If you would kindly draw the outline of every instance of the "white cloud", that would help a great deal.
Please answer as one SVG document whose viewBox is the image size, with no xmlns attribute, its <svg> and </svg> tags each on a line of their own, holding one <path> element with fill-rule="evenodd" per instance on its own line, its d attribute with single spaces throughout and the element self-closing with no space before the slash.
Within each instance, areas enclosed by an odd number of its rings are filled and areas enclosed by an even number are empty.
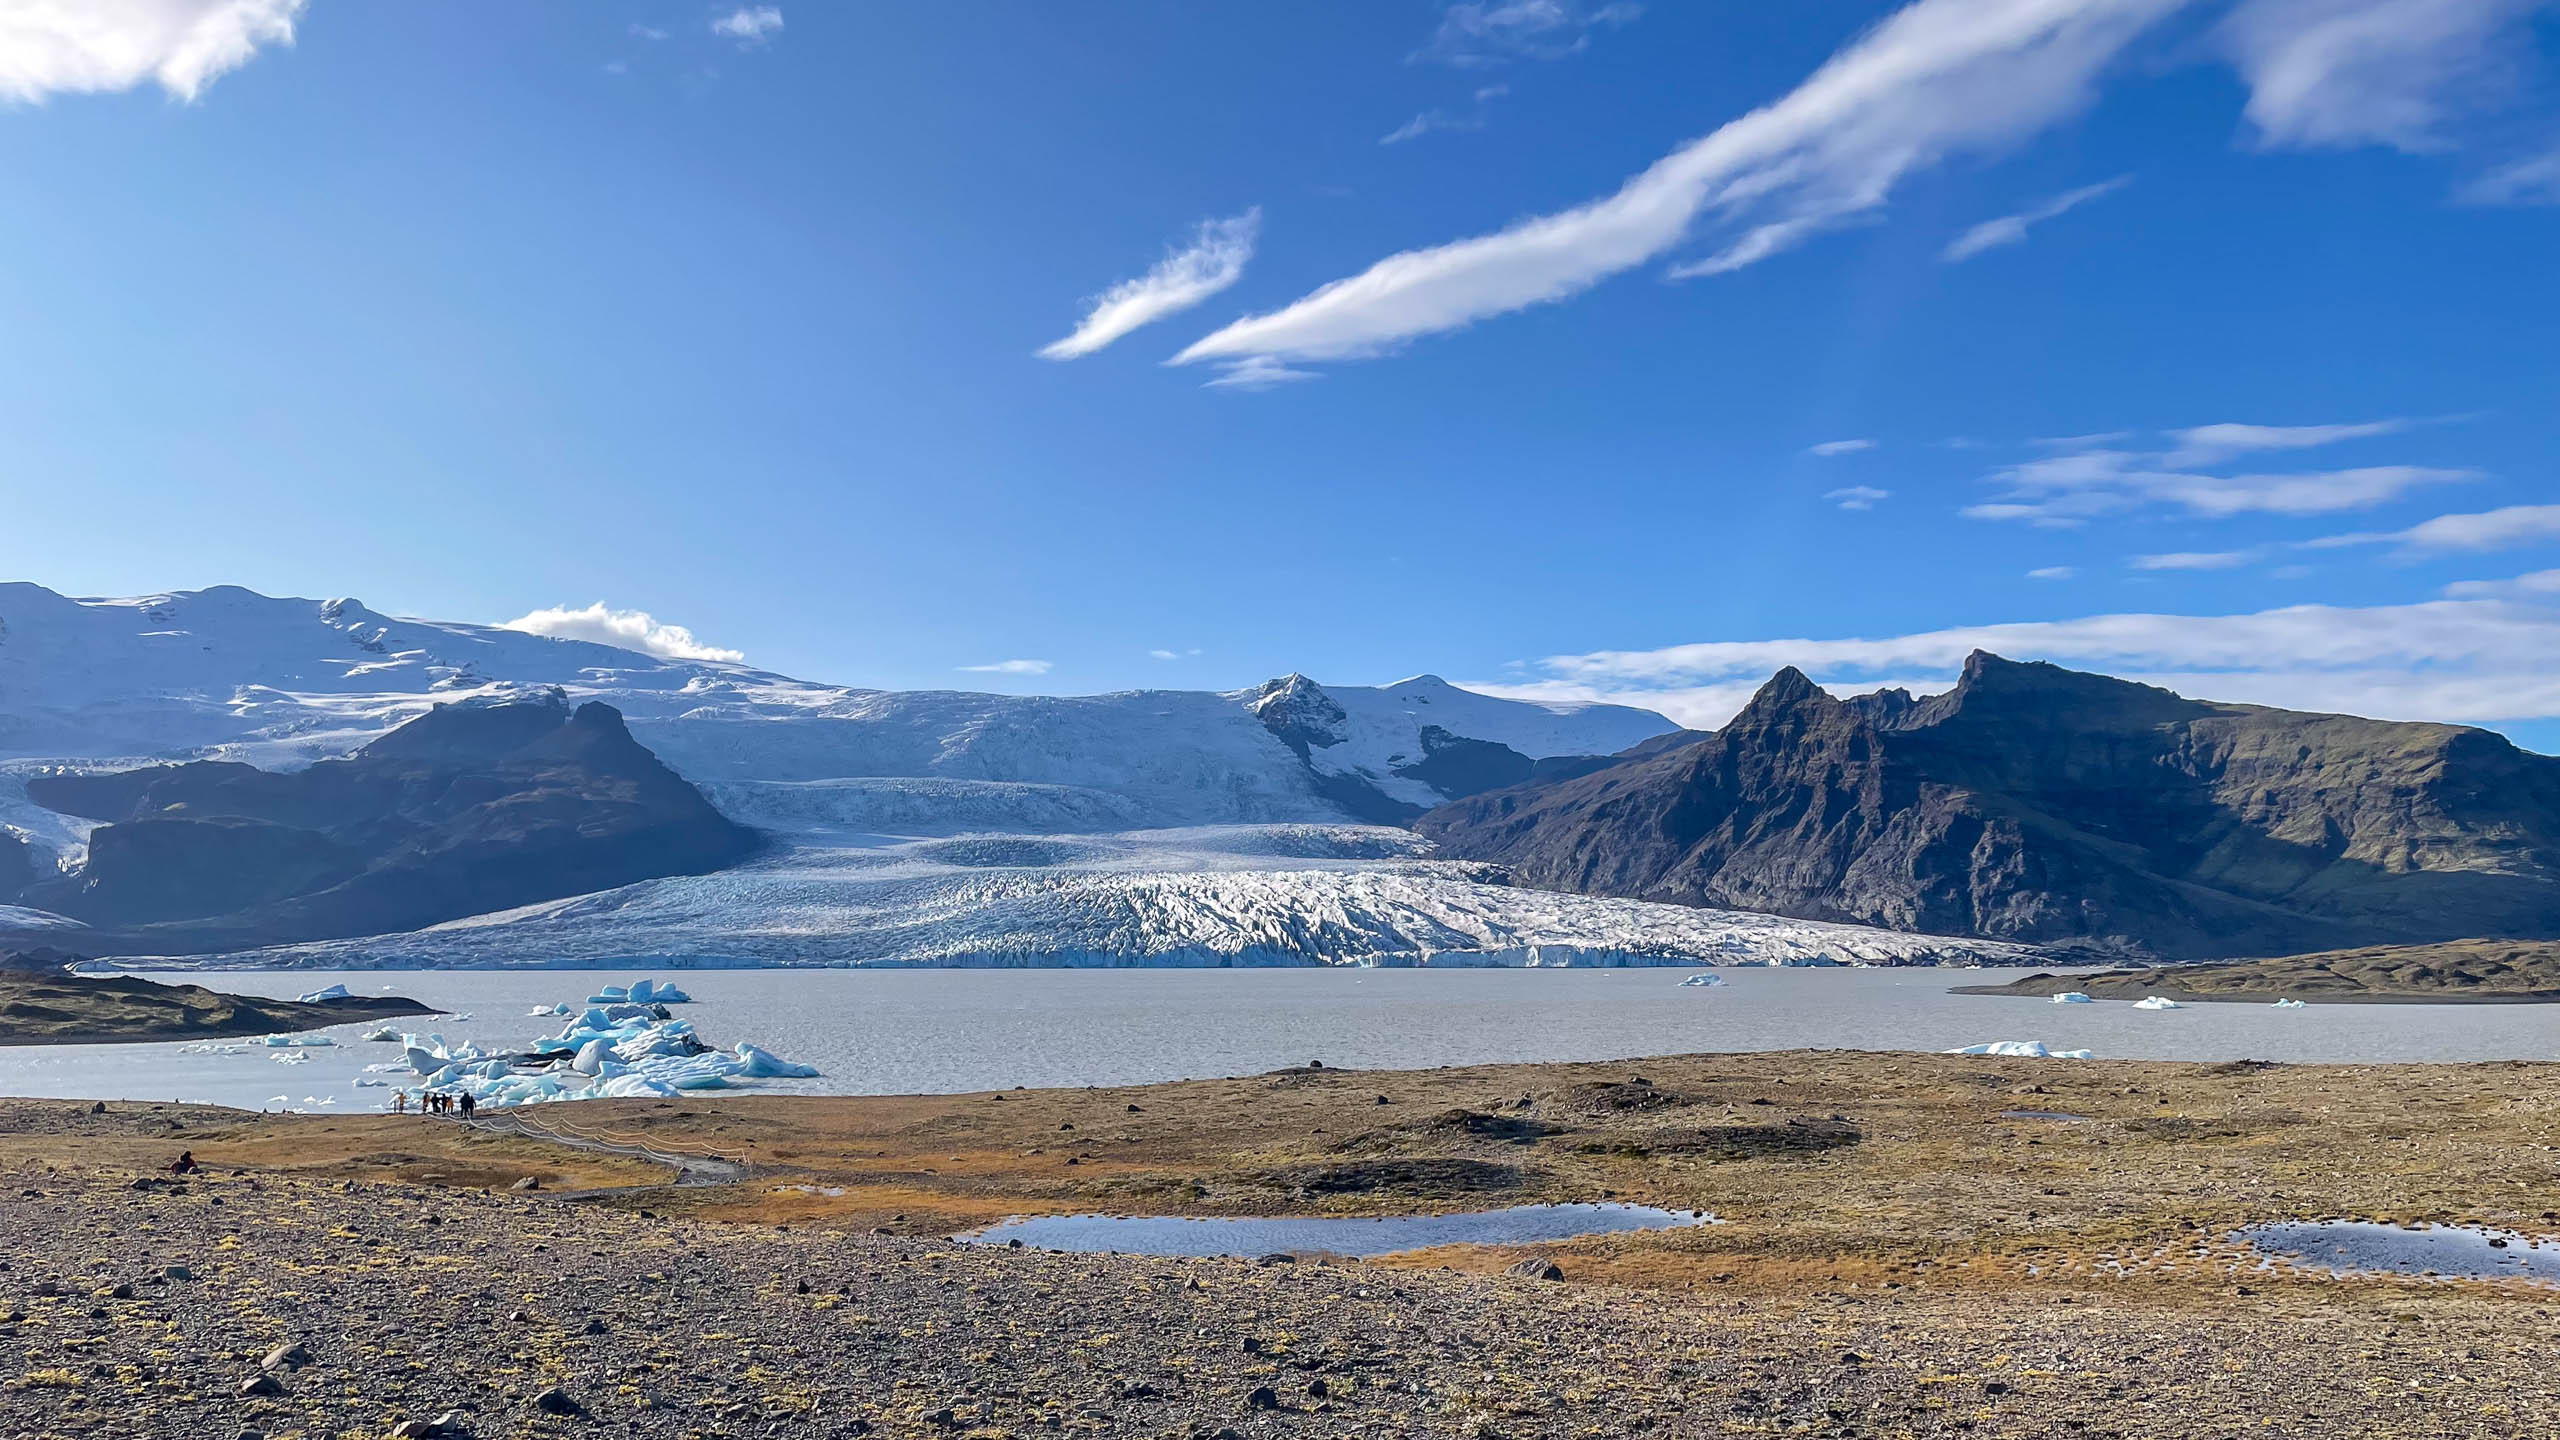
<svg viewBox="0 0 2560 1440">
<path fill-rule="evenodd" d="M 1342 359 L 1374 355 L 1413 339 L 1576 294 L 1683 244 L 1701 214 L 1711 213 L 1728 232 L 1721 253 L 1674 273 L 1713 273 L 1765 258 L 1821 230 L 1878 209 L 1905 174 L 1955 153 L 2004 146 L 2082 110 L 2092 100 L 2096 76 L 2133 38 L 2186 0 L 1917 0 L 1836 55 L 1790 95 L 1673 152 L 1607 198 L 1469 240 L 1395 255 L 1277 311 L 1240 320 L 1190 345 L 1177 361 Z"/>
<path fill-rule="evenodd" d="M 1555 60 L 1584 50 L 1594 29 L 1623 26 L 1641 16 L 1641 5 L 1620 0 L 1591 7 L 1578 0 L 1465 0 L 1447 5 L 1432 39 L 1409 59 L 1476 68 L 1520 59 Z"/>
<path fill-rule="evenodd" d="M 1062 361 L 1094 353 L 1140 327 L 1192 307 L 1233 285 L 1241 276 L 1254 251 L 1261 213 L 1258 206 L 1236 216 L 1202 221 L 1188 244 L 1173 251 L 1143 276 L 1117 284 L 1092 300 L 1087 314 L 1072 334 L 1041 349 L 1040 356 Z"/>
<path fill-rule="evenodd" d="M 2058 217 L 2079 206 L 2128 186 L 2134 177 L 2127 175 L 2069 191 L 2029 210 L 1976 224 L 1948 246 L 1940 258 L 1949 263 L 1959 263 L 1989 250 L 2024 242 L 2030 227 Z"/>
<path fill-rule="evenodd" d="M 1944 689 L 1973 649 L 2103 671 L 2205 698 L 2396 718 L 2476 723 L 2560 716 L 2560 579 L 2534 576 L 2468 597 L 2372 608 L 2306 605 L 2223 616 L 2116 614 L 2069 620 L 1960 627 L 1873 639 L 1713 642 L 1646 651 L 1608 651 L 1552 657 L 1540 663 L 1548 678 L 1502 690 L 1536 698 L 1603 700 L 1651 707 L 1695 727 L 1721 724 L 1776 668 L 1793 664 L 1840 694 L 1898 684 L 1917 690 Z"/>
<path fill-rule="evenodd" d="M 0 6 L 0 100 L 35 103 L 54 93 L 123 91 L 151 81 L 175 98 L 192 102 L 217 77 L 248 62 L 263 45 L 291 45 L 305 0 L 11 0 Z"/>
<path fill-rule="evenodd" d="M 1845 439 L 1818 443 L 1807 448 L 1807 453 L 1816 457 L 1831 458 L 1876 449 L 1878 442 L 1872 439 Z"/>
<path fill-rule="evenodd" d="M 2511 598 L 2560 600 L 2560 569 L 2535 572 L 2505 580 L 2457 582 L 2444 587 L 2448 598 L 2465 599 L 2488 599 Z"/>
<path fill-rule="evenodd" d="M 581 608 L 556 607 L 538 610 L 501 624 L 500 628 L 538 635 L 596 643 L 669 659 L 739 663 L 745 658 L 741 652 L 702 644 L 687 627 L 661 623 L 645 611 L 612 609 L 600 602 Z"/>
<path fill-rule="evenodd" d="M 1890 497 L 1890 491 L 1874 487 L 1861 485 L 1836 489 L 1825 493 L 1822 498 L 1836 504 L 1840 509 L 1848 511 L 1864 511 L 1873 509 L 1877 503 Z"/>
<path fill-rule="evenodd" d="M 2461 108 L 2495 95 L 2519 51 L 2531 52 L 2531 36 L 2514 33 L 2544 0 L 2242 0 L 2220 28 L 2221 41 L 2252 89 L 2245 113 L 2263 142 L 2271 146 L 2334 147 L 2382 144 L 2413 152 L 2445 147 L 2447 124 Z"/>
<path fill-rule="evenodd" d="M 2248 564 L 2262 557 L 2261 552 L 2254 550 L 2216 552 L 2183 552 L 2137 555 L 2129 562 L 2134 569 L 2146 571 L 2202 571 L 2234 568 Z"/>
<path fill-rule="evenodd" d="M 2172 467 L 2217 464 L 2243 454 L 2313 448 L 2342 441 L 2394 434 L 2410 428 L 2411 421 L 2396 418 L 2372 422 L 2303 426 L 2275 426 L 2233 423 L 2222 423 L 2167 432 L 2178 447 L 2162 457 L 2162 464 Z"/>
<path fill-rule="evenodd" d="M 2491 170 L 2459 188 L 2455 197 L 2463 203 L 2488 206 L 2560 205 L 2560 147 L 2541 154 L 2528 156 Z"/>
<path fill-rule="evenodd" d="M 1162 648 L 1152 649 L 1147 652 L 1150 657 L 1157 660 L 1169 662 L 1198 657 L 1203 653 L 1201 649 L 1195 647 L 1185 650 L 1178 650 Z"/>
<path fill-rule="evenodd" d="M 1436 132 L 1461 132 L 1483 130 L 1491 121 L 1491 101 L 1509 93 L 1506 85 L 1482 86 L 1474 92 L 1475 107 L 1472 111 L 1458 112 L 1435 108 L 1418 113 L 1402 126 L 1382 137 L 1379 142 L 1382 146 L 1399 144 Z"/>
<path fill-rule="evenodd" d="M 1320 372 L 1293 367 L 1269 357 L 1253 356 L 1221 366 L 1222 373 L 1204 384 L 1210 388 L 1227 388 L 1250 392 L 1273 388 L 1280 385 L 1323 378 Z"/>
<path fill-rule="evenodd" d="M 670 38 L 670 32 L 665 29 L 635 22 L 629 26 L 628 33 L 634 38 L 650 41 L 662 41 Z"/>
<path fill-rule="evenodd" d="M 2376 544 L 2398 545 L 2408 557 L 2459 551 L 2484 552 L 2560 540 L 2560 505 L 2519 505 L 2483 512 L 2442 515 L 2401 531 L 2342 534 L 2303 542 L 2303 548 L 2320 549 Z"/>
<path fill-rule="evenodd" d="M 712 33 L 750 46 L 763 43 L 774 33 L 784 28 L 783 12 L 777 7 L 770 5 L 742 6 L 709 22 Z"/>
<path fill-rule="evenodd" d="M 1053 662 L 1040 659 L 1010 659 L 991 663 L 955 667 L 962 672 L 1034 676 L 1046 674 L 1053 668 Z"/>
<path fill-rule="evenodd" d="M 2074 578 L 2077 572 L 2073 566 L 2049 566 L 2030 570 L 2026 573 L 2028 578 L 2040 580 L 2057 581 Z"/>
</svg>

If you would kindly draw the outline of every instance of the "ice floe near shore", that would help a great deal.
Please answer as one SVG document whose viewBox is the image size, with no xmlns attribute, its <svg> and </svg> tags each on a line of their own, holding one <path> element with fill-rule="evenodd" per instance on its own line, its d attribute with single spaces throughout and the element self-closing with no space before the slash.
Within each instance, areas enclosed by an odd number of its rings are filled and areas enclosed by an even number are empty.
<svg viewBox="0 0 2560 1440">
<path fill-rule="evenodd" d="M 405 1069 L 417 1078 L 411 1091 L 471 1096 L 477 1108 L 502 1108 L 539 1103 L 605 1098 L 670 1097 L 689 1091 L 734 1088 L 763 1080 L 817 1077 L 816 1067 L 791 1062 L 748 1042 L 723 1052 L 701 1039 L 691 1022 L 674 1018 L 664 1006 L 690 1000 L 675 986 L 644 980 L 630 987 L 609 987 L 555 1035 L 537 1041 L 524 1051 L 494 1052 L 469 1043 L 450 1043 L 440 1034 L 402 1036 L 406 1065 L 376 1069 Z"/>
<path fill-rule="evenodd" d="M 1952 1055 L 2015 1058 L 2093 1059 L 2095 1054 L 2088 1049 L 2052 1051 L 2041 1040 L 1989 1042 L 1951 1049 L 1943 1053 Z"/>
</svg>

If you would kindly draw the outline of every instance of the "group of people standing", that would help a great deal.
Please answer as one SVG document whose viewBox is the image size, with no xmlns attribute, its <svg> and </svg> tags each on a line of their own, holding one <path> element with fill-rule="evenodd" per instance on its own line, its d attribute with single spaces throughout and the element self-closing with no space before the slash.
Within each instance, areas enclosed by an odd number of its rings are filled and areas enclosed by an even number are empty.
<svg viewBox="0 0 2560 1440">
<path fill-rule="evenodd" d="M 430 1091 L 420 1093 L 417 1103 L 419 1113 L 427 1115 L 457 1115 L 468 1121 L 475 1114 L 476 1104 L 474 1097 L 468 1092 L 447 1093 Z M 408 1092 L 394 1091 L 391 1108 L 393 1113 L 404 1113 L 408 1107 Z"/>
</svg>

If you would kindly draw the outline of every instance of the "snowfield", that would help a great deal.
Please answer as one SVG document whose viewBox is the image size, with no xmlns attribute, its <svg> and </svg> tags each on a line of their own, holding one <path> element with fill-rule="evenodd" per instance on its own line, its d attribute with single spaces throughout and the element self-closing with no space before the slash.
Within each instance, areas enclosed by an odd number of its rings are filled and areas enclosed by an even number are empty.
<svg viewBox="0 0 2560 1440">
<path fill-rule="evenodd" d="M 2018 947 L 1512 888 L 1489 868 L 1438 861 L 1411 831 L 1357 822 L 1440 804 L 1448 787 L 1552 757 L 1610 754 L 1674 727 L 1652 712 L 1604 705 L 1532 704 L 1476 694 L 1427 675 L 1381 687 L 1324 687 L 1297 675 L 1233 693 L 1146 691 L 1078 698 L 877 691 L 815 684 L 741 665 L 672 659 L 485 626 L 386 617 L 353 600 L 274 599 L 233 587 L 132 599 L 76 600 L 30 584 L 0 584 L 0 825 L 28 844 L 39 864 L 76 868 L 92 826 L 29 803 L 24 777 L 51 768 L 117 769 L 176 758 L 228 759 L 284 770 L 353 750 L 438 703 L 545 688 L 617 707 L 636 736 L 730 816 L 776 841 L 758 861 L 718 875 L 661 880 L 394 936 L 296 946 L 186 963 L 367 967 L 556 965 L 601 962 L 806 965 L 1141 965 L 2025 962 Z M 23 932 L 69 924 L 39 911 L 0 910 L 0 927 Z"/>
</svg>

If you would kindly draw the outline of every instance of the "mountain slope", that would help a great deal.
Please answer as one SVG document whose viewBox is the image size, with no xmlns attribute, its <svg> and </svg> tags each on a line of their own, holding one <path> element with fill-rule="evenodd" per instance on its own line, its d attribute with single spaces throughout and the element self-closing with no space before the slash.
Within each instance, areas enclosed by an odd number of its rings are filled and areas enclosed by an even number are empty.
<svg viewBox="0 0 2560 1440">
<path fill-rule="evenodd" d="M 1455 856 L 1502 862 L 1526 884 L 2016 941 L 2119 941 L 2168 957 L 2214 957 L 2477 935 L 2560 936 L 2560 760 L 2523 752 L 2490 732 L 2192 701 L 2149 687 L 1976 653 L 1955 690 L 1919 701 L 1898 692 L 1836 701 L 1794 670 L 1780 672 L 1723 731 L 1561 783 L 1485 793 L 1432 812 L 1417 827 Z"/>
<path fill-rule="evenodd" d="M 663 876 L 713 871 L 743 860 L 758 844 L 634 741 L 612 708 L 592 702 L 572 710 L 556 695 L 532 702 L 448 704 L 393 731 L 351 756 L 280 774 L 232 762 L 203 761 L 111 773 L 36 777 L 26 788 L 37 804 L 97 821 L 81 871 L 31 886 L 24 900 L 94 927 L 81 944 L 99 950 L 216 949 L 397 931 Z"/>
</svg>

